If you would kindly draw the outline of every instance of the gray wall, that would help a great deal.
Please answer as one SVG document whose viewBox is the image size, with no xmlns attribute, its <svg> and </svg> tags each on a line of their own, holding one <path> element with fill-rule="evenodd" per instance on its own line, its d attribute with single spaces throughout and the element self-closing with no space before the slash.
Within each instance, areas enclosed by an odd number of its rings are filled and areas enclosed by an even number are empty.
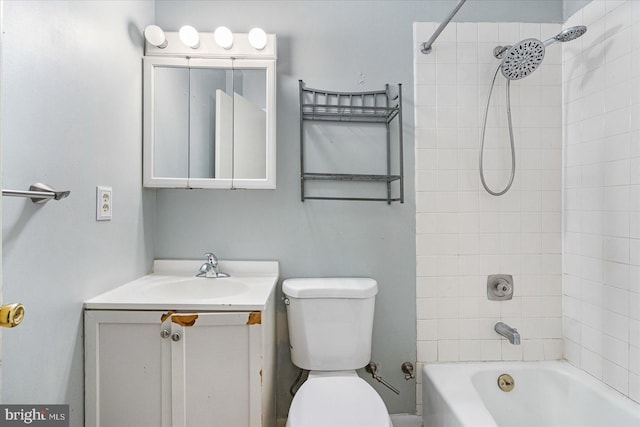
<svg viewBox="0 0 640 427">
<path fill-rule="evenodd" d="M 235 32 L 246 32 L 255 25 L 278 36 L 277 99 L 277 189 L 273 191 L 249 191 L 157 190 L 156 257 L 161 258 L 182 258 L 199 257 L 209 249 L 226 259 L 275 259 L 280 262 L 282 278 L 312 276 L 369 276 L 378 280 L 380 289 L 376 309 L 372 359 L 380 364 L 382 375 L 401 390 L 399 398 L 377 383 L 373 386 L 380 392 L 391 412 L 413 412 L 415 408 L 415 384 L 404 380 L 399 367 L 404 360 L 415 361 L 415 234 L 413 169 L 413 78 L 412 21 L 440 21 L 455 5 L 455 1 L 162 1 L 156 4 L 156 24 L 172 32 L 187 23 L 202 31 L 212 31 L 219 25 L 226 25 Z M 390 205 L 368 202 L 300 201 L 299 176 L 298 79 L 303 79 L 310 87 L 349 91 L 380 89 L 386 83 L 402 83 L 404 87 L 404 113 L 406 203 Z M 456 19 L 462 21 L 562 22 L 562 1 L 472 1 L 466 4 Z M 288 391 L 296 372 L 289 360 L 284 306 L 280 305 L 278 318 L 279 362 L 278 414 L 285 417 L 290 399 Z"/>
<path fill-rule="evenodd" d="M 155 194 L 141 188 L 142 80 L 142 29 L 154 19 L 153 2 L 137 1 L 111 2 L 5 1 L 4 6 L 2 52 L 2 179 L 4 188 L 26 189 L 34 182 L 42 181 L 60 189 L 72 190 L 69 198 L 39 206 L 26 199 L 3 197 L 4 302 L 23 302 L 26 308 L 25 320 L 20 326 L 3 332 L 3 403 L 69 403 L 71 408 L 71 426 L 83 424 L 83 375 L 82 304 L 85 299 L 147 273 L 153 256 L 153 225 Z M 113 221 L 95 222 L 95 185 L 113 186 Z"/>
</svg>

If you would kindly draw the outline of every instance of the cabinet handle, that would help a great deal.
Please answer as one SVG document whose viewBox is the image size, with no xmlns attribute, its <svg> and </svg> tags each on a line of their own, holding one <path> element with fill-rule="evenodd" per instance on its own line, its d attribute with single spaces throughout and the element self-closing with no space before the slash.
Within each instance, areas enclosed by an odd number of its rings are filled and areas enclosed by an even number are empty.
<svg viewBox="0 0 640 427">
<path fill-rule="evenodd" d="M 171 335 L 171 339 L 175 342 L 176 342 L 180 341 L 181 337 L 180 333 L 177 332 Z"/>
<path fill-rule="evenodd" d="M 166 329 L 163 329 L 160 334 L 161 338 L 165 339 L 169 337 L 170 335 L 170 331 Z"/>
</svg>

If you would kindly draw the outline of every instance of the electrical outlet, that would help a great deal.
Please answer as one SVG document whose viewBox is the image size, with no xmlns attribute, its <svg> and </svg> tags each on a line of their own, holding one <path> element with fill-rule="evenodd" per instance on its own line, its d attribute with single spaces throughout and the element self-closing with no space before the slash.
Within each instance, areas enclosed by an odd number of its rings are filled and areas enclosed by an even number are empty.
<svg viewBox="0 0 640 427">
<path fill-rule="evenodd" d="M 104 186 L 97 186 L 96 191 L 96 221 L 110 221 L 112 217 L 112 208 L 113 204 L 112 195 L 112 188 Z"/>
</svg>

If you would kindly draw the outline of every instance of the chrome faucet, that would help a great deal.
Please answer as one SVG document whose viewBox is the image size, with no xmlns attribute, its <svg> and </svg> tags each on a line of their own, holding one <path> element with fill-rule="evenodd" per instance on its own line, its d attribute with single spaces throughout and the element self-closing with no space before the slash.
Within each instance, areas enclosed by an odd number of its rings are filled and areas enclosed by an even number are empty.
<svg viewBox="0 0 640 427">
<path fill-rule="evenodd" d="M 508 339 L 511 344 L 516 345 L 520 345 L 520 335 L 515 327 L 513 328 L 502 322 L 496 323 L 494 328 L 497 333 L 503 336 Z"/>
<path fill-rule="evenodd" d="M 206 253 L 207 261 L 200 267 L 199 271 L 196 275 L 196 277 L 217 278 L 229 277 L 229 274 L 225 273 L 219 271 L 219 265 L 217 257 L 212 253 Z"/>
</svg>

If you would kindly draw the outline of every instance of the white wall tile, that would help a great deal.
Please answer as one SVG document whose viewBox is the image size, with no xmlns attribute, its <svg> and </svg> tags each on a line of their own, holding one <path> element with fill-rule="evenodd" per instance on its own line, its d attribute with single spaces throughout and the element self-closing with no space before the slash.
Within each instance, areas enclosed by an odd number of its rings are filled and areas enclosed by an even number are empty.
<svg viewBox="0 0 640 427">
<path fill-rule="evenodd" d="M 475 23 L 458 23 L 456 26 L 457 36 L 457 40 L 459 43 L 470 42 L 474 43 L 478 41 L 478 25 Z"/>
<path fill-rule="evenodd" d="M 502 360 L 523 360 L 523 349 L 522 345 L 514 345 L 503 339 L 502 344 L 502 350 L 501 348 L 502 356 Z"/>
<path fill-rule="evenodd" d="M 544 349 L 543 342 L 544 341 L 540 340 L 527 339 L 522 341 L 523 349 L 523 357 L 525 361 L 531 361 L 544 360 Z"/>
<path fill-rule="evenodd" d="M 524 339 L 541 339 L 543 335 L 542 318 L 540 317 L 523 317 L 521 321 L 521 326 L 519 330 L 522 336 L 527 337 Z"/>
<path fill-rule="evenodd" d="M 513 187 L 506 195 L 497 198 L 488 194 L 480 186 L 477 150 L 481 116 L 495 62 L 491 52 L 500 39 L 510 43 L 523 38 L 558 33 L 560 25 L 506 23 L 452 23 L 439 52 L 431 61 L 416 58 L 417 105 L 416 182 L 418 361 L 515 360 L 539 360 L 561 358 L 561 327 L 562 133 L 562 71 L 560 46 L 556 55 L 550 54 L 540 71 L 512 86 L 512 103 L 519 163 Z M 510 164 L 509 144 L 504 113 L 504 87 L 499 87 L 494 95 L 487 134 L 489 145 L 485 158 L 487 177 L 492 186 L 499 186 L 508 179 Z M 486 274 L 507 273 L 516 277 L 516 296 L 509 302 L 489 302 L 486 297 Z M 492 330 L 499 320 L 521 329 L 524 346 L 513 346 Z M 602 87 L 604 91 L 605 74 L 601 73 Z"/>
<path fill-rule="evenodd" d="M 604 256 L 606 260 L 611 262 L 605 263 L 605 280 L 607 283 L 628 289 L 628 278 L 629 251 L 630 251 L 628 238 L 620 237 L 604 237 Z"/>
<path fill-rule="evenodd" d="M 582 10 L 583 21 L 585 25 L 590 25 L 598 20 L 602 19 L 605 15 L 605 0 L 594 0 L 585 6 Z"/>
<path fill-rule="evenodd" d="M 562 339 L 543 339 L 544 352 L 544 356 L 545 360 L 557 360 L 562 358 Z"/>
<path fill-rule="evenodd" d="M 459 343 L 459 361 L 478 361 L 481 357 L 481 340 L 461 340 Z"/>
<path fill-rule="evenodd" d="M 499 42 L 499 29 L 497 24 L 491 23 L 478 23 L 478 41 L 482 43 L 482 42 L 489 43 Z"/>
<path fill-rule="evenodd" d="M 579 344 L 567 338 L 562 340 L 562 356 L 570 363 L 575 366 L 581 366 L 581 357 L 582 349 Z"/>
<path fill-rule="evenodd" d="M 540 30 L 540 24 L 534 23 L 520 23 L 520 32 L 519 39 L 532 38 L 541 39 Z"/>
<path fill-rule="evenodd" d="M 632 373 L 640 376 L 640 348 L 632 346 L 631 345 L 629 355 L 629 368 L 630 374 Z"/>
<path fill-rule="evenodd" d="M 448 43 L 445 41 L 438 40 L 437 49 L 435 46 L 431 54 L 435 54 L 437 64 L 455 64 L 457 61 L 457 43 Z"/>
<path fill-rule="evenodd" d="M 620 392 L 624 394 L 628 394 L 628 390 L 629 378 L 628 370 L 612 362 L 605 359 L 603 362 L 603 381 Z"/>
<path fill-rule="evenodd" d="M 438 85 L 455 85 L 457 82 L 457 67 L 455 63 L 436 63 L 436 77 Z"/>
<path fill-rule="evenodd" d="M 603 326 L 603 312 L 602 305 L 597 305 L 588 303 L 583 301 L 581 307 L 581 320 L 582 324 L 593 328 L 598 330 L 602 330 Z"/>
<path fill-rule="evenodd" d="M 438 333 L 437 320 L 417 320 L 417 337 L 418 341 L 425 341 L 429 340 L 434 341 L 438 339 Z"/>
<path fill-rule="evenodd" d="M 442 32 L 438 38 L 440 42 L 451 42 L 455 43 L 457 40 L 457 27 L 453 25 L 445 27 L 445 28 Z"/>
<path fill-rule="evenodd" d="M 417 346 L 417 358 L 425 363 L 434 362 L 438 360 L 438 341 L 418 341 Z"/>
<path fill-rule="evenodd" d="M 632 71 L 632 34 L 638 34 L 640 28 L 632 12 L 638 10 L 633 1 L 592 1 L 570 20 L 576 24 L 583 23 L 589 27 L 578 50 L 563 49 L 566 56 L 583 57 L 584 61 L 564 61 L 564 76 L 580 74 L 579 66 L 585 72 L 581 85 L 565 86 L 565 114 L 577 120 L 582 113 L 582 119 L 571 126 L 581 128 L 582 153 L 573 159 L 572 166 L 581 167 L 580 180 L 576 179 L 574 170 L 566 169 L 570 189 L 580 188 L 580 204 L 564 204 L 577 207 L 581 223 L 580 228 L 565 226 L 564 241 L 576 241 L 575 234 L 579 235 L 582 247 L 578 249 L 583 256 L 564 258 L 570 262 L 571 272 L 583 277 L 581 292 L 576 298 L 581 301 L 580 309 L 581 341 L 576 345 L 582 347 L 578 366 L 620 391 L 636 399 L 636 376 L 628 371 L 630 367 L 636 368 L 631 356 L 636 354 L 629 342 L 640 342 L 640 326 L 634 318 L 636 310 L 640 312 L 640 299 L 635 298 L 636 292 L 630 291 L 636 273 L 632 264 L 637 253 L 633 234 L 640 225 L 632 208 L 635 192 L 631 190 L 633 172 L 632 123 L 640 121 L 640 111 L 635 108 L 639 101 L 629 89 L 637 77 Z M 574 282 L 565 277 L 565 290 L 569 289 Z M 566 139 L 564 148 L 570 153 L 571 139 Z M 572 342 L 565 327 L 565 342 Z M 571 344 L 564 348 L 568 350 L 575 354 Z M 569 244 L 564 250 L 574 250 Z"/>
<path fill-rule="evenodd" d="M 629 392 L 628 394 L 630 398 L 636 401 L 640 401 L 640 375 L 633 373 L 629 373 Z M 640 355 L 637 356 L 640 358 Z"/>
<path fill-rule="evenodd" d="M 618 288 L 613 286 L 605 285 L 603 289 L 604 289 L 604 294 L 603 307 L 607 310 L 609 310 L 624 316 L 629 316 L 629 294 L 628 290 Z"/>
<path fill-rule="evenodd" d="M 417 277 L 417 289 L 416 298 L 420 299 L 425 298 L 435 298 L 437 295 L 435 280 L 435 278 L 431 277 Z M 425 306 L 421 308 L 426 308 Z"/>
<path fill-rule="evenodd" d="M 630 323 L 630 318 L 626 316 L 606 310 L 604 311 L 603 328 L 607 335 L 626 343 L 629 343 Z"/>
<path fill-rule="evenodd" d="M 496 360 L 502 360 L 501 341 L 493 339 L 494 340 L 481 340 L 480 344 L 481 350 L 481 360 L 487 360 L 485 361 Z"/>
<path fill-rule="evenodd" d="M 520 40 L 520 23 L 499 23 L 498 26 L 498 38 L 501 43 L 513 44 Z"/>
<path fill-rule="evenodd" d="M 451 362 L 460 360 L 459 347 L 459 340 L 438 340 L 438 361 L 445 362 Z"/>
<path fill-rule="evenodd" d="M 442 84 L 435 87 L 436 96 L 434 100 L 438 107 L 455 107 L 457 104 L 457 97 L 458 89 L 456 85 L 446 85 Z M 455 149 L 455 146 L 450 147 Z"/>
<path fill-rule="evenodd" d="M 603 371 L 603 365 L 604 361 L 601 355 L 589 351 L 588 349 L 582 348 L 581 357 L 581 363 L 577 364 L 584 370 L 593 376 L 598 379 L 602 379 Z"/>
</svg>

